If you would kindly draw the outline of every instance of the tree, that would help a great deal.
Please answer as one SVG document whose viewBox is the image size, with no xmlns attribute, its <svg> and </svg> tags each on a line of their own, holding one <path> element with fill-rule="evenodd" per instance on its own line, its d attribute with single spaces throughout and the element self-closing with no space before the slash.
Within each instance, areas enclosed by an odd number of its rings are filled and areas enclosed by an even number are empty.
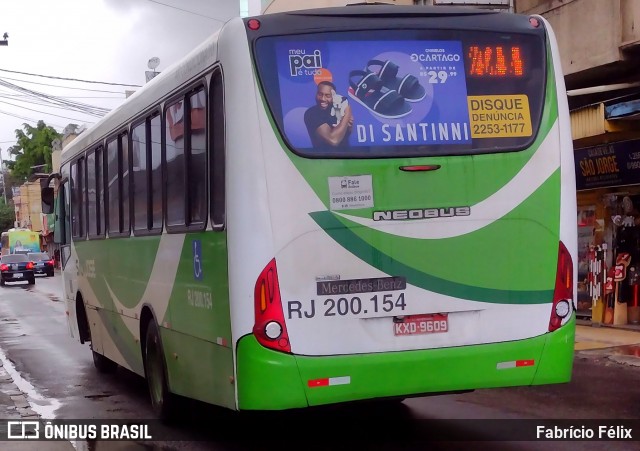
<svg viewBox="0 0 640 451">
<path fill-rule="evenodd" d="M 15 156 L 15 160 L 12 164 L 6 163 L 11 167 L 12 173 L 15 177 L 22 180 L 26 179 L 35 172 L 50 173 L 52 170 L 52 143 L 54 139 L 62 137 L 53 127 L 45 125 L 44 121 L 38 121 L 37 126 L 34 127 L 28 124 L 23 124 L 23 130 L 17 129 L 15 133 L 17 140 L 16 144 L 8 149 L 9 153 Z"/>
<path fill-rule="evenodd" d="M 13 227 L 14 227 L 15 215 L 14 208 L 12 204 L 5 204 L 4 199 L 0 197 L 0 231 L 5 231 Z"/>
</svg>

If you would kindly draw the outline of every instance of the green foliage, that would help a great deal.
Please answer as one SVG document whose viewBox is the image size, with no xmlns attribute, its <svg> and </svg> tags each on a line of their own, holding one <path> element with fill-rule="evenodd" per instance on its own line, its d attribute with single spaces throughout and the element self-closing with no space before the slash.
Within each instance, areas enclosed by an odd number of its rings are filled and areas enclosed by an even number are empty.
<svg viewBox="0 0 640 451">
<path fill-rule="evenodd" d="M 17 140 L 17 144 L 8 149 L 10 154 L 15 156 L 15 162 L 12 163 L 11 168 L 12 174 L 17 178 L 23 180 L 27 178 L 35 172 L 48 173 L 52 172 L 52 140 L 62 137 L 54 128 L 45 124 L 44 121 L 39 121 L 35 127 L 25 123 L 22 130 L 17 129 L 15 133 Z M 45 165 L 41 167 L 35 166 Z"/>
<path fill-rule="evenodd" d="M 15 217 L 14 208 L 12 204 L 5 204 L 4 199 L 0 196 L 0 231 L 5 231 L 15 226 L 14 225 Z"/>
</svg>

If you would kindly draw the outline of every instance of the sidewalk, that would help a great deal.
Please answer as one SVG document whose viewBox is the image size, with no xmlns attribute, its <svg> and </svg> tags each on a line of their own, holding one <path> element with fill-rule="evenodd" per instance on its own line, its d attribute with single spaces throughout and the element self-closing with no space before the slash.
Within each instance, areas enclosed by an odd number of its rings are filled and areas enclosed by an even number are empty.
<svg viewBox="0 0 640 451">
<path fill-rule="evenodd" d="M 636 345 L 640 346 L 640 332 L 632 330 L 620 329 L 611 327 L 576 325 L 576 341 L 575 350 L 578 351 L 607 348 L 618 346 Z"/>
<path fill-rule="evenodd" d="M 13 381 L 11 376 L 6 370 L 2 361 L 0 361 L 0 430 L 6 431 L 7 421 L 18 420 L 36 420 L 40 418 L 38 414 L 32 410 L 26 397 L 24 394 Z M 1 447 L 2 451 L 75 451 L 73 445 L 67 441 L 32 442 L 26 441 L 3 441 Z"/>
</svg>

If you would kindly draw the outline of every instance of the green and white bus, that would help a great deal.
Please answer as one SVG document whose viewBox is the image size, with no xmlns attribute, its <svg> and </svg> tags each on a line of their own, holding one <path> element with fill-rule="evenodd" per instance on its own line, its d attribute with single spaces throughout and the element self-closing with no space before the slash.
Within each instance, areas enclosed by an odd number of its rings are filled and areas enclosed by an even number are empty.
<svg viewBox="0 0 640 451">
<path fill-rule="evenodd" d="M 575 328 L 576 199 L 570 124 L 558 49 L 552 30 L 544 18 L 457 8 L 357 5 L 233 19 L 181 61 L 158 76 L 63 149 L 58 188 L 56 238 L 62 245 L 63 276 L 70 335 L 90 345 L 97 368 L 104 372 L 123 367 L 147 378 L 153 406 L 162 418 L 170 415 L 175 394 L 236 410 L 281 410 L 373 399 L 395 399 L 485 388 L 565 383 L 571 379 Z M 43 191 L 44 203 L 53 206 L 53 187 Z"/>
</svg>

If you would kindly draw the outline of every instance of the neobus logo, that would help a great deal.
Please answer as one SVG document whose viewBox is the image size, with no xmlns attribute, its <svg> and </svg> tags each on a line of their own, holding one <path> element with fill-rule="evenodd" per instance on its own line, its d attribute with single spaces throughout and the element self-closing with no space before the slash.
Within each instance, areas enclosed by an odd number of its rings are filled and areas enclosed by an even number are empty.
<svg viewBox="0 0 640 451">
<path fill-rule="evenodd" d="M 470 206 L 463 206 L 459 207 L 430 208 L 424 209 L 398 210 L 373 211 L 373 221 L 390 220 L 402 220 L 425 219 L 444 217 L 469 216 L 471 211 Z"/>
</svg>

